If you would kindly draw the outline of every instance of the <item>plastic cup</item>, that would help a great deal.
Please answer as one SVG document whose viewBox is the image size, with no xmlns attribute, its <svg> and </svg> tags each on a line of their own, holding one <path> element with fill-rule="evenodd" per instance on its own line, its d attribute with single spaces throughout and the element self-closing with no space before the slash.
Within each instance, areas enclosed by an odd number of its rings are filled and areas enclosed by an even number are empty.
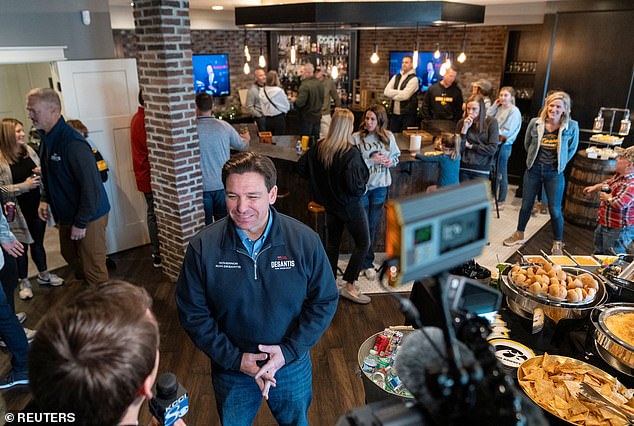
<svg viewBox="0 0 634 426">
<path fill-rule="evenodd" d="M 410 141 L 409 150 L 412 151 L 419 151 L 421 147 L 422 136 L 420 135 L 411 135 L 410 137 Z"/>
</svg>

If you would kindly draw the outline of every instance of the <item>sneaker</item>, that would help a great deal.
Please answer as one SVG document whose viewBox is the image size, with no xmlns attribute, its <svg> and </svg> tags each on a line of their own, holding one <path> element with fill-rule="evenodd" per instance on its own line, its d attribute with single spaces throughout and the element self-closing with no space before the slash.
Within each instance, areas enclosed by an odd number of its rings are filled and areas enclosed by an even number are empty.
<svg viewBox="0 0 634 426">
<path fill-rule="evenodd" d="M 64 280 L 60 277 L 55 274 L 47 272 L 39 274 L 38 275 L 37 280 L 40 285 L 60 286 L 64 284 Z"/>
<path fill-rule="evenodd" d="M 28 372 L 21 373 L 17 373 L 12 370 L 9 374 L 5 376 L 0 378 L 0 389 L 8 389 L 20 385 L 28 385 L 29 382 L 28 377 Z"/>
<path fill-rule="evenodd" d="M 498 211 L 504 211 L 505 207 L 505 203 L 503 202 L 498 202 Z"/>
<path fill-rule="evenodd" d="M 539 212 L 540 214 L 545 215 L 549 213 L 547 205 L 543 204 L 540 203 L 539 208 Z"/>
<path fill-rule="evenodd" d="M 29 344 L 32 342 L 37 332 L 34 330 L 25 327 L 23 328 Z M 7 346 L 5 342 L 1 339 L 0 340 L 0 347 L 6 348 Z"/>
<path fill-rule="evenodd" d="M 369 304 L 371 300 L 369 296 L 366 295 L 359 292 L 358 296 L 356 296 L 349 292 L 346 286 L 339 288 L 339 292 L 340 296 L 351 301 L 355 303 L 362 304 Z"/>
<path fill-rule="evenodd" d="M 152 255 L 152 266 L 155 268 L 161 268 L 162 266 L 161 258 L 160 254 L 154 253 Z"/>
<path fill-rule="evenodd" d="M 511 246 L 524 244 L 525 241 L 524 236 L 524 232 L 519 231 L 515 231 L 515 233 L 510 237 L 504 240 L 503 243 L 506 246 Z"/>
<path fill-rule="evenodd" d="M 364 272 L 365 277 L 370 280 L 373 281 L 376 279 L 377 275 L 377 273 L 374 267 L 370 268 L 364 269 L 363 274 Z"/>
<path fill-rule="evenodd" d="M 16 317 L 21 324 L 24 323 L 27 317 L 27 314 L 24 312 L 18 312 L 17 314 L 16 312 Z"/>
<path fill-rule="evenodd" d="M 21 300 L 29 300 L 33 298 L 33 294 L 32 287 L 30 280 L 28 278 L 24 278 L 19 281 L 19 290 L 18 294 Z"/>
<path fill-rule="evenodd" d="M 561 241 L 553 241 L 553 244 L 551 250 L 551 254 L 554 255 L 563 255 L 563 248 L 565 244 Z"/>
</svg>

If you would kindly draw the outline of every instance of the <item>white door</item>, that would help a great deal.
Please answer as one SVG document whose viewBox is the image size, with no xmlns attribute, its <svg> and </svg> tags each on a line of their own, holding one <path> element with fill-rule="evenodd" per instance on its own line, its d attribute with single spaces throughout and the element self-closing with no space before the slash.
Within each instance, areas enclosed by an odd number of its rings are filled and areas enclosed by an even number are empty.
<svg viewBox="0 0 634 426">
<path fill-rule="evenodd" d="M 109 178 L 105 185 L 111 207 L 107 229 L 107 252 L 112 253 L 147 244 L 149 240 L 146 223 L 146 204 L 143 194 L 137 190 L 133 171 L 130 142 L 130 119 L 137 109 L 138 85 L 135 59 L 113 59 L 107 60 L 67 61 L 53 63 L 52 71 L 54 84 L 62 99 L 64 119 L 80 119 L 89 130 L 89 139 L 101 153 L 109 166 Z"/>
</svg>

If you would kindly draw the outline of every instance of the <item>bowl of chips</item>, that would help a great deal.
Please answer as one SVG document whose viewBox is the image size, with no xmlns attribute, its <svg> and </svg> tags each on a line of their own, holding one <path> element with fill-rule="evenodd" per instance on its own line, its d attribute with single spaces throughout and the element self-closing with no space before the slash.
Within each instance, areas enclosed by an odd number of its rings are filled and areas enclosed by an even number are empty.
<svg viewBox="0 0 634 426">
<path fill-rule="evenodd" d="M 600 356 L 609 364 L 621 372 L 634 377 L 634 303 L 608 303 L 593 310 L 591 316 L 591 320 L 595 329 L 594 333 L 595 345 Z"/>
<path fill-rule="evenodd" d="M 599 404 L 583 400 L 579 398 L 581 383 L 586 383 L 628 413 L 634 414 L 634 390 L 626 388 L 615 378 L 602 370 L 587 363 L 567 357 L 546 354 L 529 359 L 519 367 L 517 373 L 520 387 L 536 404 L 553 415 L 571 424 L 588 426 L 597 425 L 606 425 L 619 426 L 628 424 L 625 418 Z"/>
<path fill-rule="evenodd" d="M 500 289 L 507 299 L 510 309 L 519 316 L 532 320 L 534 311 L 539 308 L 547 316 L 557 323 L 560 319 L 580 319 L 588 317 L 593 308 L 602 304 L 607 300 L 607 293 L 603 278 L 580 268 L 572 267 L 564 267 L 548 264 L 543 267 L 535 266 L 522 267 L 516 265 L 508 269 L 500 282 Z"/>
</svg>

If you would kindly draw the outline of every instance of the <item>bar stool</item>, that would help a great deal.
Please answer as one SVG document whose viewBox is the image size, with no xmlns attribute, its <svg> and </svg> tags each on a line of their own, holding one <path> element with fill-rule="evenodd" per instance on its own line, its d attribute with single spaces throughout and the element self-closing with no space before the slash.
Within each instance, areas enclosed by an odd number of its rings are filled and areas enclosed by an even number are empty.
<svg viewBox="0 0 634 426">
<path fill-rule="evenodd" d="M 314 224 L 313 228 L 319 235 L 323 245 L 327 248 L 328 240 L 328 229 L 326 217 L 326 211 L 325 207 L 321 205 L 314 201 L 309 201 L 307 208 L 309 212 L 313 215 Z M 337 273 L 343 275 L 341 268 L 337 267 Z"/>
</svg>

